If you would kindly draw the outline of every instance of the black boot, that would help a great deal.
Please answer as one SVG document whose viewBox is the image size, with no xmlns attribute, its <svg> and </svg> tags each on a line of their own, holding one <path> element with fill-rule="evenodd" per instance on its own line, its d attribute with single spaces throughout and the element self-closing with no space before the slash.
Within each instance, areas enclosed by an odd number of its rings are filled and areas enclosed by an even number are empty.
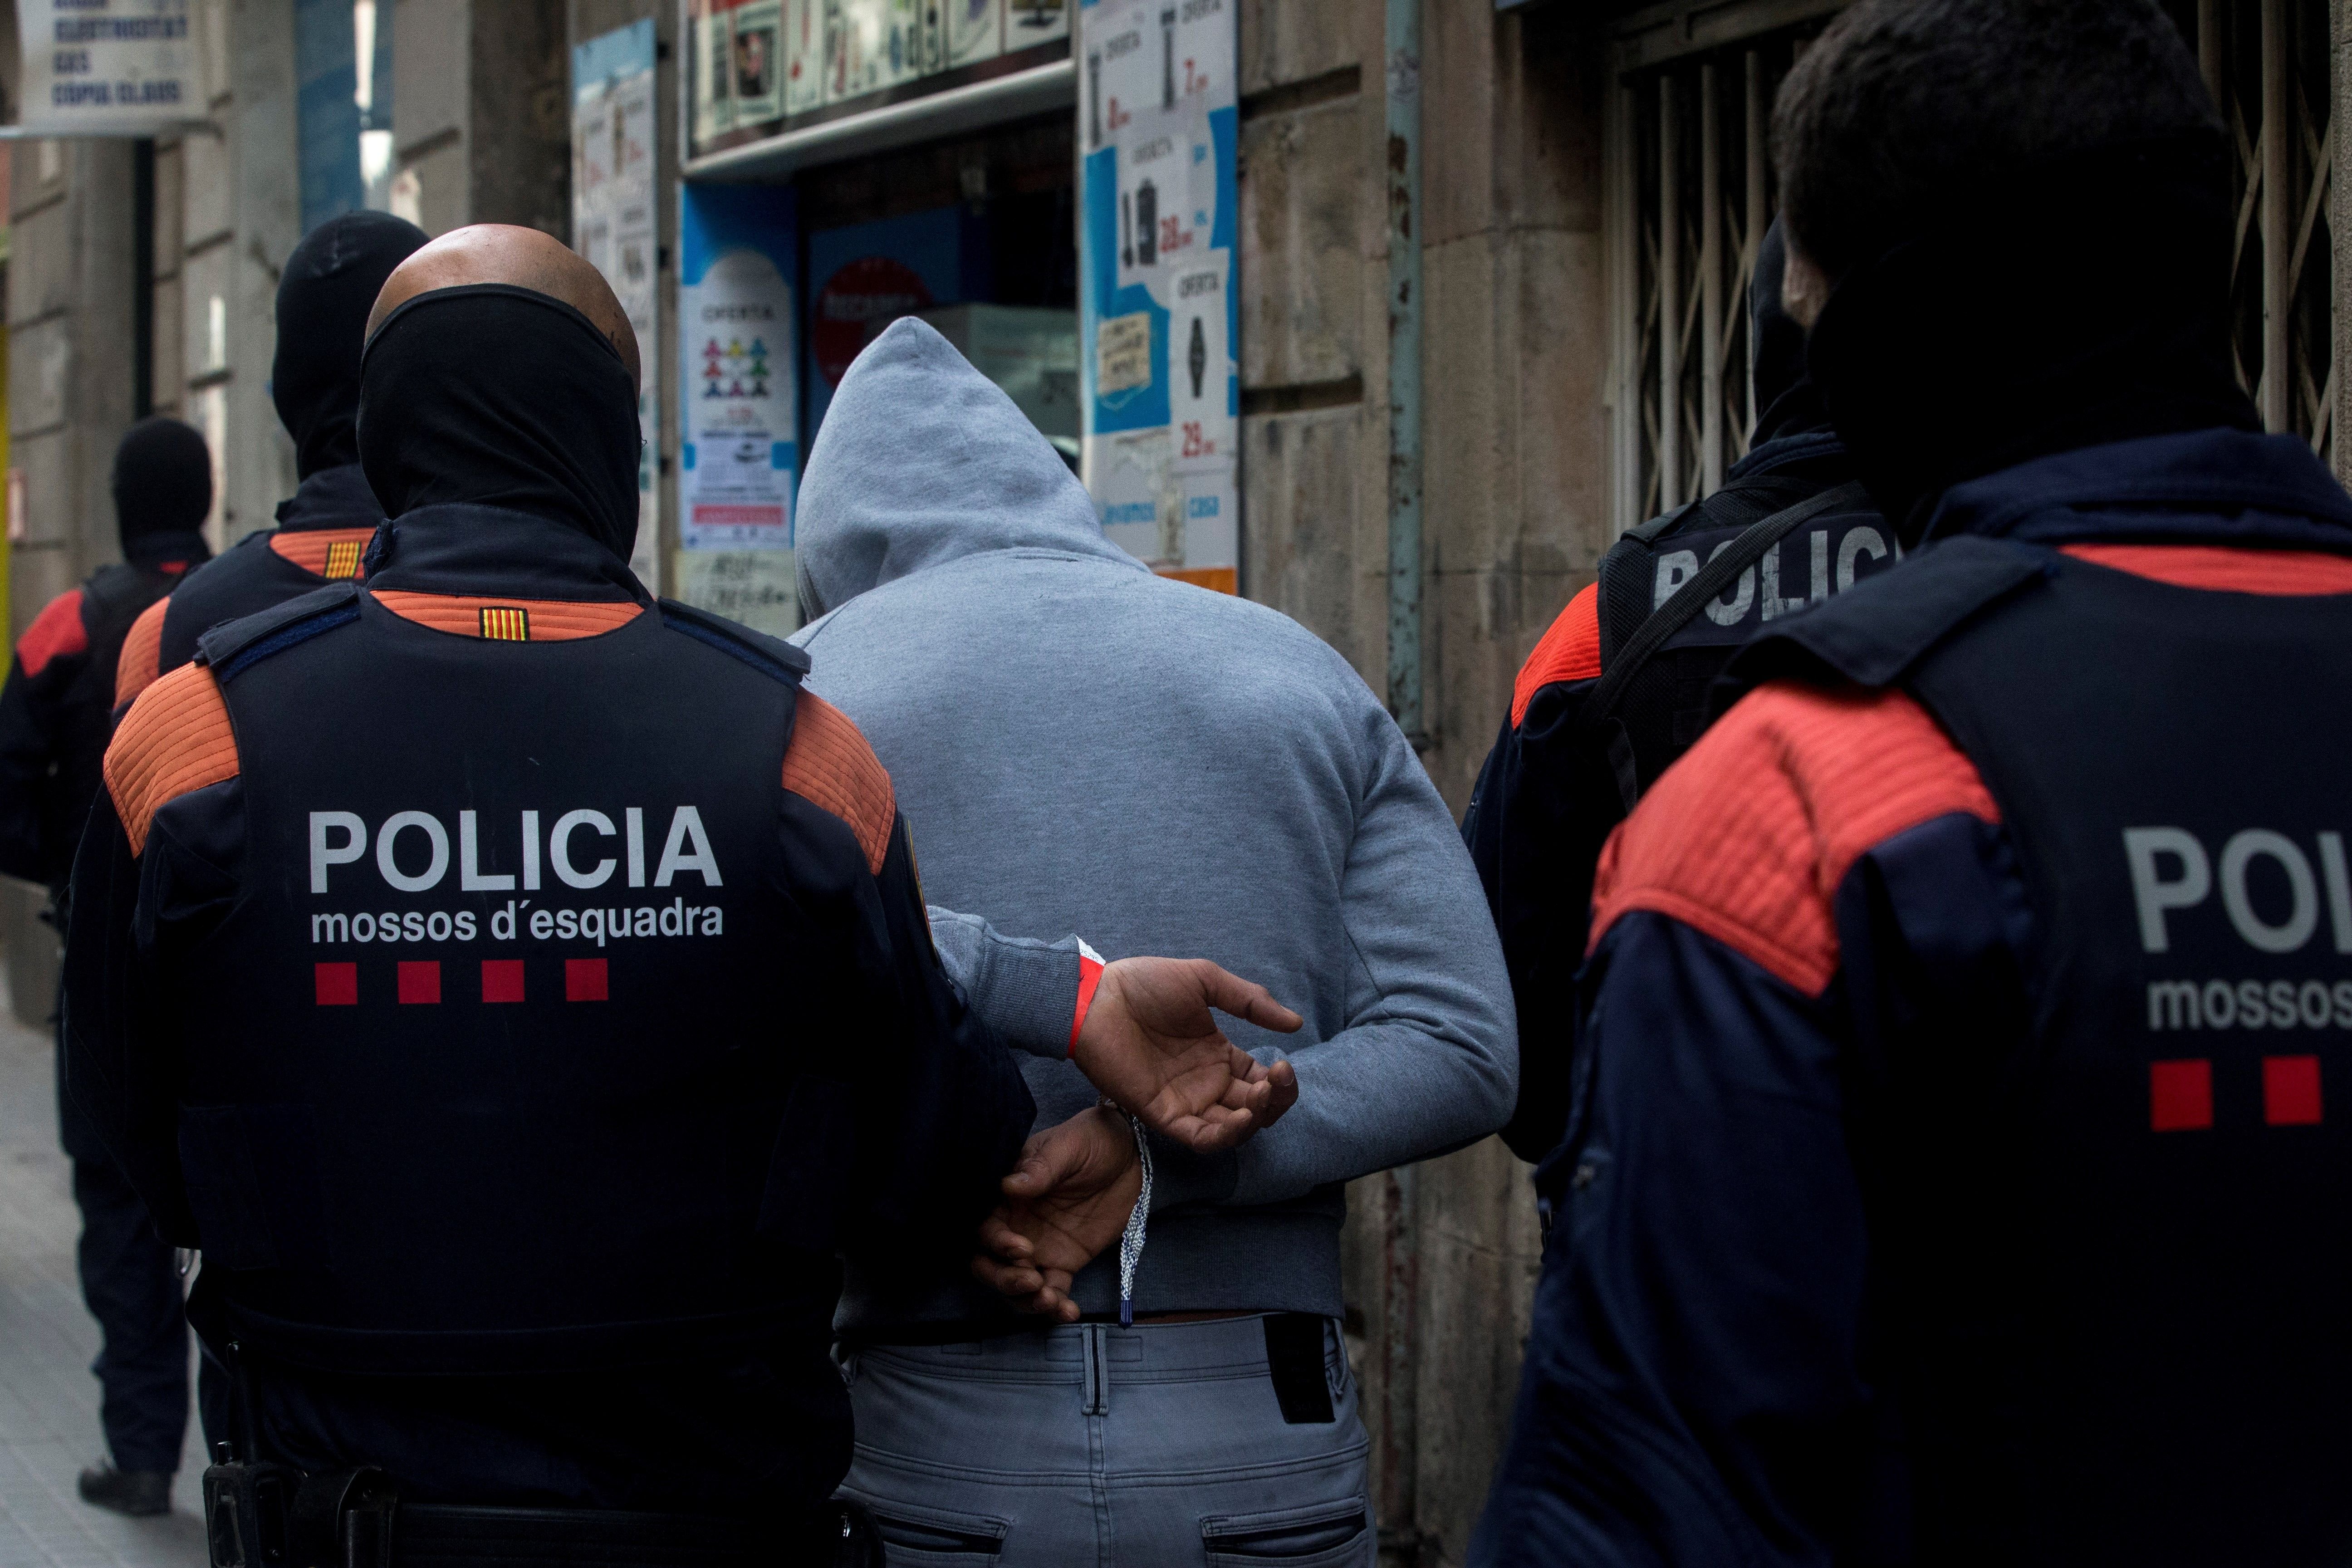
<svg viewBox="0 0 2352 1568">
<path fill-rule="evenodd" d="M 103 1459 L 98 1466 L 81 1471 L 77 1488 L 84 1502 L 131 1517 L 158 1516 L 170 1512 L 171 1472 L 119 1470 Z"/>
</svg>

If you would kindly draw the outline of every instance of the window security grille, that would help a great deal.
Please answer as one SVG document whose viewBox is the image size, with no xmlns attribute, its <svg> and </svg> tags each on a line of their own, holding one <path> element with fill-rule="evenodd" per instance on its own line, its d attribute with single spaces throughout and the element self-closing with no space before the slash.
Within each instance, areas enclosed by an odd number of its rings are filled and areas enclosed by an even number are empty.
<svg viewBox="0 0 2352 1568">
<path fill-rule="evenodd" d="M 1801 50 L 1828 22 L 1825 16 L 1779 26 L 1797 7 L 1774 0 L 1748 34 L 1716 11 L 1706 47 L 1695 47 L 1696 24 L 1675 24 L 1692 44 L 1658 46 L 1660 6 L 1622 23 L 1607 131 L 1613 378 L 1612 513 L 1619 531 L 1710 492 L 1747 448 L 1757 411 L 1750 390 L 1747 293 L 1759 241 L 1777 203 L 1766 139 L 1773 94 Z M 2231 292 L 2237 370 L 2270 429 L 2301 435 L 2333 466 L 2337 376 L 2332 326 L 2335 237 L 2331 219 L 2335 99 L 2326 0 L 2167 0 L 2185 37 L 2191 40 L 2235 151 L 2236 217 Z"/>
</svg>

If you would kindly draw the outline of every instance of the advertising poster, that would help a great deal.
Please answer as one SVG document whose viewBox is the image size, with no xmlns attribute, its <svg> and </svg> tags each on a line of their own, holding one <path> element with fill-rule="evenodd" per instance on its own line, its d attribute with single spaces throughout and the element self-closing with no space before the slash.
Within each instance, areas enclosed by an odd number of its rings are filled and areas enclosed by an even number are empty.
<svg viewBox="0 0 2352 1568">
<path fill-rule="evenodd" d="M 693 141 L 698 144 L 731 130 L 736 123 L 733 100 L 733 62 L 732 41 L 733 15 L 743 0 L 688 0 L 690 100 Z"/>
<path fill-rule="evenodd" d="M 656 184 L 655 23 L 648 18 L 579 44 L 572 51 L 573 119 L 573 228 L 576 248 L 611 285 L 636 335 L 644 371 L 640 389 L 639 523 L 632 568 L 649 589 L 658 593 L 659 516 L 657 475 L 661 424 L 658 390 L 659 335 Z"/>
<path fill-rule="evenodd" d="M 828 27 L 833 51 L 833 68 L 827 78 L 827 101 L 834 101 L 887 88 L 924 74 L 926 52 L 923 10 L 926 0 L 829 0 L 828 8 L 835 16 Z"/>
<path fill-rule="evenodd" d="M 784 112 L 790 116 L 820 108 L 823 102 L 824 63 L 824 31 L 827 0 L 786 0 L 784 10 L 785 43 Z"/>
<path fill-rule="evenodd" d="M 794 339 L 796 230 L 793 193 L 789 186 L 715 186 L 689 184 L 681 187 L 679 337 L 680 381 L 679 544 L 676 581 L 680 598 L 779 636 L 799 624 L 792 558 L 793 495 L 799 459 Z"/>
<path fill-rule="evenodd" d="M 1055 59 L 1069 49 L 1077 0 L 686 0 L 690 156 L 731 135 L 737 142 L 817 111 L 1024 50 Z M 1188 18 L 1200 0 L 1174 0 Z M 1213 9 L 1222 16 L 1234 0 L 1220 0 Z"/>
<path fill-rule="evenodd" d="M 838 383 L 860 351 L 895 320 L 971 298 L 966 262 L 977 263 L 984 250 L 969 232 L 972 222 L 961 204 L 862 224 L 812 232 L 808 244 L 810 305 L 806 342 L 808 432 L 812 442 Z"/>
<path fill-rule="evenodd" d="M 1237 26 L 1230 0 L 1085 0 L 1078 10 L 1083 212 L 1080 262 L 1083 471 L 1110 538 L 1162 573 L 1231 593 L 1238 589 L 1238 300 L 1234 290 L 1238 113 L 1234 79 Z M 1011 0 L 1006 34 L 1013 38 L 1024 0 Z"/>
<path fill-rule="evenodd" d="M 1068 36 L 1070 26 L 1069 0 L 1004 0 L 1006 13 L 1003 49 L 1011 52 Z"/>
<path fill-rule="evenodd" d="M 204 117 L 207 110 L 190 26 L 190 0 L 17 0 L 18 36 L 21 47 L 20 121 L 25 130 L 68 133 L 149 134 Z"/>
<path fill-rule="evenodd" d="M 953 68 L 992 58 L 1003 51 L 1003 0 L 939 0 L 937 65 L 933 68 Z"/>
<path fill-rule="evenodd" d="M 777 119 L 783 111 L 785 54 L 782 0 L 745 0 L 733 11 L 731 85 L 735 124 L 752 125 Z"/>
</svg>

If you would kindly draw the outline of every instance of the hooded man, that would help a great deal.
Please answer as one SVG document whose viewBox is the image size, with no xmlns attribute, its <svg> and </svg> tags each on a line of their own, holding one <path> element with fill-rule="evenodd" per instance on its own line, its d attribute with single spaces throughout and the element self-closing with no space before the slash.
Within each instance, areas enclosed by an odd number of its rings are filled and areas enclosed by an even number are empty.
<svg viewBox="0 0 2352 1568">
<path fill-rule="evenodd" d="M 20 640 L 0 699 L 0 871 L 49 887 L 54 917 L 94 796 L 110 729 L 117 657 L 136 617 L 166 596 L 209 552 L 201 531 L 214 495 L 211 459 L 201 435 L 176 420 L 155 416 L 134 425 L 121 439 L 113 464 L 112 489 L 123 559 L 49 602 Z M 187 1415 L 187 1343 L 179 1278 L 173 1255 L 83 1118 L 60 1096 L 61 1137 L 73 1163 L 75 1194 L 84 1223 L 77 1257 L 85 1301 L 100 1326 L 104 1344 L 93 1369 L 102 1384 L 101 1420 L 111 1458 L 79 1477 L 84 1500 L 128 1514 L 166 1512 Z"/>
<path fill-rule="evenodd" d="M 461 1568 L 617 1552 L 635 1568 L 827 1560 L 845 1527 L 826 1500 L 849 1461 L 848 1402 L 826 1352 L 842 1252 L 906 1269 L 934 1253 L 961 1260 L 1034 1121 L 1013 1060 L 940 967 L 888 777 L 846 719 L 799 688 L 806 657 L 729 621 L 649 598 L 625 564 L 636 523 L 636 342 L 611 291 L 588 264 L 537 231 L 487 225 L 446 235 L 396 268 L 376 303 L 362 368 L 359 452 L 386 511 L 365 574 L 204 634 L 195 660 L 158 679 L 121 721 L 76 877 L 66 985 L 69 1082 L 171 1241 L 205 1254 L 190 1315 L 236 1380 L 232 1462 L 207 1475 L 208 1502 L 306 1563 L 381 1550 Z M 1245 1135 L 1282 1087 L 1215 1032 L 1210 1000 L 1276 1028 L 1297 1020 L 1214 965 L 1171 961 L 1095 968 L 1088 996 L 1076 944 L 1013 944 L 965 977 L 978 1004 L 1024 1047 L 1077 1056 L 1113 1100 L 1206 1148 Z M 1089 1108 L 1063 1138 L 1132 1151 L 1127 1121 Z M 1016 1172 L 1010 1191 L 1049 1208 L 1055 1196 Z"/>
<path fill-rule="evenodd" d="M 216 624 L 268 609 L 330 582 L 356 579 L 362 552 L 383 513 L 362 470 L 356 435 L 361 354 L 369 311 L 390 272 L 428 240 L 418 226 L 386 213 L 361 210 L 331 217 L 307 235 L 289 256 L 276 296 L 277 344 L 269 388 L 282 424 L 295 442 L 299 488 L 277 508 L 277 529 L 254 532 L 140 617 L 122 644 L 114 701 L 125 705 L 159 675 L 193 658 L 198 637 Z"/>
<path fill-rule="evenodd" d="M 1241 1149 L 1203 1158 L 1156 1142 L 1148 1226 L 1128 1292 L 1120 1257 L 1103 1256 L 1063 1291 L 1068 1321 L 1044 1333 L 954 1271 L 854 1272 L 839 1321 L 859 1432 L 847 1492 L 867 1505 L 896 1548 L 987 1552 L 1004 1568 L 1113 1558 L 1126 1568 L 1198 1563 L 1226 1550 L 1370 1563 L 1365 1438 L 1341 1345 L 1339 1241 L 1347 1179 L 1459 1147 L 1495 1130 L 1511 1105 L 1515 1058 L 1499 950 L 1458 835 L 1408 742 L 1345 659 L 1295 622 L 1265 607 L 1155 576 L 1104 537 L 1088 493 L 1019 409 L 929 326 L 909 318 L 886 329 L 845 376 L 812 451 L 795 526 L 814 682 L 870 736 L 921 833 L 925 880 L 933 898 L 1029 929 L 1080 931 L 1107 952 L 1196 951 L 1268 981 L 1307 1013 L 1297 1110 Z M 1045 1124 L 1082 1109 L 1093 1091 L 1070 1067 L 1032 1060 L 1024 1068 Z"/>
<path fill-rule="evenodd" d="M 1825 405 L 1860 474 L 1912 552 L 1901 565 L 1760 635 L 1731 664 L 1735 702 L 1642 801 L 1601 858 L 1569 1133 L 1538 1177 L 1555 1206 L 1511 1440 L 1470 1561 L 1496 1564 L 2329 1564 L 2351 1544 L 2352 1120 L 2343 1113 L 2352 1012 L 2352 887 L 2344 851 L 2352 724 L 2352 503 L 2300 436 L 2263 433 L 2231 370 L 2229 290 L 2234 153 L 2172 19 L 2152 0 L 1860 0 L 1811 45 L 1780 90 L 1772 137 L 1790 240 L 1785 289 Z"/>
<path fill-rule="evenodd" d="M 1704 728 L 1709 688 L 1737 648 L 1759 630 L 1852 584 L 1900 555 L 1900 547 L 1854 479 L 1853 467 L 1806 371 L 1803 331 L 1781 304 L 1785 242 L 1777 219 L 1763 237 L 1750 293 L 1754 403 L 1759 409 L 1748 452 L 1731 467 L 1721 489 L 1625 532 L 1603 557 L 1595 582 L 1575 594 L 1518 672 L 1509 715 L 1475 785 L 1462 828 L 1483 882 L 1510 968 L 1522 1058 L 1517 1107 L 1502 1134 L 1520 1159 L 1539 1163 L 1559 1141 L 1567 1121 L 1576 971 L 1584 952 L 1594 867 L 1608 834 Z M 1785 530 L 1713 596 L 1671 609 L 1696 575 L 1758 527 Z"/>
</svg>

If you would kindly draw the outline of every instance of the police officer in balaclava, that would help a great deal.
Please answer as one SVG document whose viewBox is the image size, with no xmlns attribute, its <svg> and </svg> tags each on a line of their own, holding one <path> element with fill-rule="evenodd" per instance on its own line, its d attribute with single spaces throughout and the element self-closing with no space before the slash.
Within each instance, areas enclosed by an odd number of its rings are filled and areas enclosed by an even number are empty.
<svg viewBox="0 0 2352 1568">
<path fill-rule="evenodd" d="M 486 225 L 445 236 L 396 269 L 377 305 L 364 363 L 358 449 L 390 516 L 365 557 L 365 574 L 205 633 L 199 660 L 160 677 L 122 719 L 74 882 L 66 996 L 70 1079 L 168 1237 L 205 1254 L 189 1316 L 236 1366 L 235 1456 L 208 1483 L 245 1487 L 254 1461 L 290 1468 L 292 1553 L 336 1552 L 383 1521 L 402 1549 L 457 1567 L 588 1553 L 643 1568 L 830 1560 L 842 1516 L 827 1500 L 849 1463 L 848 1399 L 828 1351 L 844 1252 L 891 1268 L 967 1256 L 1035 1114 L 1009 1045 L 1078 1064 L 1126 1109 L 1203 1152 L 1237 1142 L 1286 1085 L 1218 1034 L 1208 1004 L 1283 1029 L 1299 1019 L 1211 964 L 1131 958 L 1087 972 L 1078 945 L 1006 944 L 1033 978 L 1012 987 L 941 967 L 888 775 L 848 719 L 799 687 L 805 655 L 723 618 L 649 596 L 626 564 L 636 525 L 638 348 L 609 287 L 579 258 L 537 231 Z M 1124 1051 L 1097 1047 L 1149 1012 Z"/>
<path fill-rule="evenodd" d="M 49 601 L 21 638 L 0 697 L 0 871 L 47 886 L 58 902 L 100 777 L 110 724 L 117 657 L 136 617 L 165 598 L 209 553 L 202 530 L 214 496 L 211 460 L 202 436 L 179 420 L 154 416 L 131 426 L 117 449 L 111 486 L 123 558 Z M 179 1278 L 171 1248 L 156 1235 L 142 1205 L 72 1104 L 60 1096 L 62 1135 L 83 1220 L 78 1259 L 84 1297 L 104 1336 L 96 1371 L 102 1385 L 101 1422 L 111 1456 L 79 1477 L 84 1500 L 128 1514 L 166 1512 L 187 1414 L 187 1342 Z"/>
<path fill-rule="evenodd" d="M 1520 1157 L 1538 1163 L 1559 1142 L 1568 1123 L 1576 973 L 1584 952 L 1593 879 L 1604 843 L 1636 799 L 1703 731 L 1710 686 L 1738 647 L 1769 621 L 1843 591 L 1893 562 L 1892 531 L 1855 483 L 1855 466 L 1807 371 L 1804 330 L 1784 310 L 1785 226 L 1775 218 L 1761 240 L 1750 290 L 1751 407 L 1756 411 L 1747 452 L 1728 467 L 1721 488 L 1626 531 L 1602 558 L 1595 583 L 1575 593 L 1520 670 L 1508 713 L 1475 786 L 1462 828 L 1487 895 L 1512 976 L 1521 1065 L 1517 1106 L 1502 1136 Z M 1739 540 L 1767 521 L 1788 531 L 1731 574 L 1723 597 L 1675 604 L 1701 563 L 1740 553 Z"/>
<path fill-rule="evenodd" d="M 203 632 L 222 622 L 261 611 L 330 582 L 352 579 L 383 511 L 360 467 L 356 434 L 361 355 L 368 313 L 391 270 L 428 241 L 418 226 L 386 213 L 363 210 L 339 215 L 310 231 L 289 256 L 276 298 L 277 345 L 269 387 L 280 419 L 295 444 L 300 488 L 277 509 L 277 528 L 250 534 L 138 624 L 124 643 L 115 700 L 126 703 L 161 673 L 189 660 Z"/>
</svg>

